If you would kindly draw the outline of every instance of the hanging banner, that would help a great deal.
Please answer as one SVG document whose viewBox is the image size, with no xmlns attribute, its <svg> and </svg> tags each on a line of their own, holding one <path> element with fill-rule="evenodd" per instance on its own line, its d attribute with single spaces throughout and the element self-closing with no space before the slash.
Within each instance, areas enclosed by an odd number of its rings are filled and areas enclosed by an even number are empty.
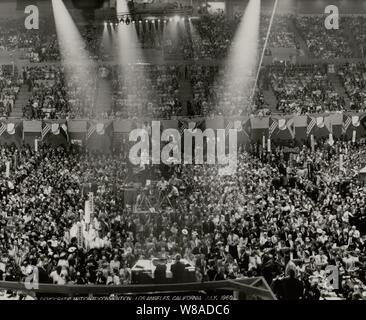
<svg viewBox="0 0 366 320">
<path fill-rule="evenodd" d="M 10 161 L 7 161 L 6 164 L 6 168 L 5 177 L 8 178 L 10 177 Z"/>
<path fill-rule="evenodd" d="M 84 219 L 84 220 L 86 224 L 90 224 L 91 220 L 91 208 L 90 201 L 88 200 L 85 201 Z"/>
<path fill-rule="evenodd" d="M 334 134 L 330 133 L 329 134 L 328 144 L 331 146 L 333 146 L 334 142 L 333 135 Z"/>
<path fill-rule="evenodd" d="M 343 154 L 340 154 L 339 163 L 339 170 L 342 171 L 343 167 Z"/>
<path fill-rule="evenodd" d="M 93 192 L 89 192 L 89 196 L 90 208 L 90 220 L 93 221 L 94 217 L 94 194 Z"/>
<path fill-rule="evenodd" d="M 77 246 L 80 248 L 84 247 L 83 246 L 83 231 L 82 224 L 83 223 L 79 222 L 77 224 L 77 232 L 76 236 L 77 240 Z"/>
</svg>

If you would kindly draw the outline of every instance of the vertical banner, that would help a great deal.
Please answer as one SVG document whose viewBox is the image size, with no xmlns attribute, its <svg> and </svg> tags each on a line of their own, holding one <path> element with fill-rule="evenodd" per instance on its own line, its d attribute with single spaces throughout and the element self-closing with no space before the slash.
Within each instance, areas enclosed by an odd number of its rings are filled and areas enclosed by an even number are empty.
<svg viewBox="0 0 366 320">
<path fill-rule="evenodd" d="M 83 246 L 83 235 L 82 224 L 83 223 L 79 222 L 77 224 L 77 246 L 80 248 L 84 247 Z"/>
<path fill-rule="evenodd" d="M 262 146 L 265 151 L 266 145 L 266 138 L 263 134 L 262 141 Z"/>
<path fill-rule="evenodd" d="M 333 138 L 333 134 L 331 133 L 329 133 L 329 138 L 328 142 L 330 146 L 333 146 L 334 142 Z"/>
<path fill-rule="evenodd" d="M 36 139 L 34 140 L 35 146 L 35 152 L 38 152 L 38 139 Z"/>
<path fill-rule="evenodd" d="M 289 160 L 288 165 L 291 169 L 293 166 L 294 158 L 294 154 L 292 153 L 289 154 Z"/>
<path fill-rule="evenodd" d="M 314 136 L 312 133 L 310 139 L 311 137 L 311 151 L 314 152 L 315 150 L 315 145 Z"/>
<path fill-rule="evenodd" d="M 352 135 L 352 143 L 355 143 L 356 141 L 356 134 L 357 136 L 356 130 L 353 130 Z"/>
<path fill-rule="evenodd" d="M 9 178 L 10 176 L 10 161 L 7 161 L 6 164 L 6 170 L 5 174 L 6 178 Z"/>
<path fill-rule="evenodd" d="M 94 217 L 94 196 L 93 192 L 89 192 L 90 209 L 90 220 L 93 221 Z"/>
<path fill-rule="evenodd" d="M 86 224 L 90 224 L 91 219 L 90 221 L 91 216 L 90 211 L 90 201 L 88 200 L 86 200 L 85 203 L 84 219 Z"/>
<path fill-rule="evenodd" d="M 13 162 L 13 165 L 15 171 L 17 167 L 18 156 L 17 158 L 17 153 L 15 153 L 13 159 L 14 164 Z"/>
<path fill-rule="evenodd" d="M 267 150 L 270 154 L 271 150 L 271 140 L 272 139 L 268 138 L 267 143 Z"/>
<path fill-rule="evenodd" d="M 343 154 L 340 154 L 339 163 L 339 171 L 342 171 L 343 169 Z"/>
</svg>

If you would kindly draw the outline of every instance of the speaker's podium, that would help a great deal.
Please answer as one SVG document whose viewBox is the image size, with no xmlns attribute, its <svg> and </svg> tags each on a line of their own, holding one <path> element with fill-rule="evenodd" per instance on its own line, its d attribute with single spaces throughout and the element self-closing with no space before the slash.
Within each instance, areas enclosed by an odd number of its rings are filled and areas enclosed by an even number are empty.
<svg viewBox="0 0 366 320">
<path fill-rule="evenodd" d="M 173 283 L 173 276 L 171 270 L 171 266 L 176 262 L 165 259 L 143 259 L 138 261 L 131 269 L 131 280 L 132 284 L 142 284 L 165 283 Z M 195 269 L 186 259 L 182 259 L 179 261 L 185 265 L 185 269 L 184 282 L 195 282 Z"/>
</svg>

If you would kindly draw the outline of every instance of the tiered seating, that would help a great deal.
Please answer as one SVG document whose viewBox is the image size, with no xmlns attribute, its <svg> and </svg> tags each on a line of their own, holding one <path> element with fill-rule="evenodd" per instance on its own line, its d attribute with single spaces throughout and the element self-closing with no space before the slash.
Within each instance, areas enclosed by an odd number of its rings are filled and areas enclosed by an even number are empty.
<svg viewBox="0 0 366 320">
<path fill-rule="evenodd" d="M 277 109 L 282 112 L 287 113 L 295 113 L 300 114 L 342 110 L 345 110 L 345 103 L 343 98 L 335 90 L 333 85 L 328 78 L 324 67 L 314 66 L 302 66 L 292 65 L 287 67 L 283 66 L 281 67 L 273 66 L 270 75 L 271 83 L 278 102 Z"/>
<path fill-rule="evenodd" d="M 131 65 L 127 66 L 115 66 L 112 70 L 113 77 L 112 84 L 114 92 L 113 101 L 114 99 L 114 112 L 115 116 L 128 118 L 146 116 L 169 118 L 180 113 L 181 107 L 178 101 L 179 90 L 178 77 L 178 67 L 166 65 L 161 66 L 157 65 Z"/>
<path fill-rule="evenodd" d="M 362 111 L 366 110 L 366 68 L 365 64 L 348 64 L 343 66 L 339 69 L 338 73 L 343 82 L 346 92 L 351 101 L 351 109 L 355 110 Z"/>
<path fill-rule="evenodd" d="M 323 59 L 338 58 L 349 58 L 355 56 L 352 47 L 350 37 L 345 28 L 339 28 L 339 30 L 328 30 L 324 25 L 324 17 L 312 16 L 305 16 L 301 17 L 298 17 L 296 21 L 301 34 L 305 41 L 311 53 L 314 57 Z M 345 25 L 345 21 L 339 22 Z"/>
</svg>

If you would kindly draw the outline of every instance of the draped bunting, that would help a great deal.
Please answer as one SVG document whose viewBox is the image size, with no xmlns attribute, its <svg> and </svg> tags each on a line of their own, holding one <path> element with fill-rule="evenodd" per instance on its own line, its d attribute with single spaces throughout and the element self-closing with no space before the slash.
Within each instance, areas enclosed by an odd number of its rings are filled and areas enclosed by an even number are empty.
<svg viewBox="0 0 366 320">
<path fill-rule="evenodd" d="M 267 117 L 256 116 L 246 117 L 238 116 L 224 117 L 220 116 L 208 119 L 200 117 L 194 118 L 188 118 L 182 117 L 174 119 L 160 121 L 161 129 L 176 129 L 182 133 L 188 128 L 205 130 L 206 128 L 217 129 L 228 129 L 237 128 L 239 137 L 243 141 L 249 139 L 261 139 L 264 135 L 274 140 L 303 139 L 308 139 L 312 134 L 316 137 L 322 137 L 331 134 L 335 137 L 343 135 L 351 136 L 355 130 L 358 138 L 366 135 L 366 113 L 333 113 L 306 115 L 275 115 Z M 43 138 L 48 139 L 59 136 L 60 132 L 67 140 L 74 139 L 88 140 L 94 137 L 103 136 L 107 139 L 112 139 L 112 135 L 122 133 L 127 134 L 135 128 L 145 128 L 150 131 L 152 119 L 143 119 L 99 120 L 32 120 L 9 119 L 0 121 L 0 134 L 1 142 L 5 142 L 13 136 L 17 139 Z"/>
<path fill-rule="evenodd" d="M 251 130 L 257 130 L 259 129 L 270 130 L 273 136 L 277 131 L 281 131 L 298 128 L 306 128 L 308 136 L 317 129 L 325 128 L 331 132 L 333 126 L 339 126 L 346 130 L 350 127 L 359 127 L 366 114 L 359 114 L 355 115 L 344 113 L 339 113 L 335 114 L 328 114 L 313 116 L 304 116 L 276 115 L 268 117 L 224 117 L 221 116 L 205 120 L 205 128 L 218 129 L 225 129 L 229 123 L 241 122 L 243 126 L 249 120 Z M 59 127 L 63 123 L 67 123 L 68 131 L 72 133 L 85 133 L 89 132 L 102 134 L 104 129 L 111 124 L 113 124 L 113 132 L 118 132 L 127 133 L 136 128 L 150 127 L 153 120 L 130 120 L 109 120 L 95 121 L 77 120 L 57 121 L 52 120 L 42 121 L 34 120 L 30 121 L 26 120 L 23 121 L 23 130 L 25 133 L 30 132 L 36 132 L 40 133 L 45 123 L 50 125 L 50 132 L 56 133 Z M 182 118 L 175 120 L 159 120 L 163 129 L 171 128 L 176 129 L 183 127 L 187 128 L 190 127 L 197 128 L 202 125 L 203 120 L 201 118 Z M 9 134 L 14 128 L 14 124 L 10 122 L 0 122 L 0 135 L 7 130 Z"/>
<path fill-rule="evenodd" d="M 128 133 L 134 129 L 134 124 L 133 120 L 127 119 L 125 120 L 117 120 L 113 121 L 113 131 L 117 133 Z"/>
<path fill-rule="evenodd" d="M 224 117 L 220 116 L 212 119 L 207 119 L 206 122 L 206 126 L 207 130 L 208 128 L 216 130 L 219 129 L 225 129 L 225 121 Z"/>
</svg>

